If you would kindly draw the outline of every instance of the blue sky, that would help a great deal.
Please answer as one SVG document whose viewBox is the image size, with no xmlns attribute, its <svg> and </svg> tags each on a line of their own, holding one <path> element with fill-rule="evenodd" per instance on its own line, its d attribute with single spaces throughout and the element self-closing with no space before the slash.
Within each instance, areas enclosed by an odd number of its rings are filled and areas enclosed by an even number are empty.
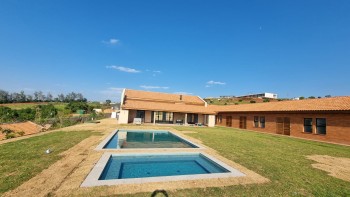
<svg viewBox="0 0 350 197">
<path fill-rule="evenodd" d="M 23 90 L 29 94 L 36 90 L 40 90 L 54 94 L 74 91 L 83 93 L 90 100 L 119 100 L 121 88 L 127 88 L 174 93 L 185 92 L 204 97 L 226 95 L 241 95 L 249 93 L 266 92 L 276 93 L 281 97 L 340 95 L 350 95 L 350 1 L 296 0 L 273 1 L 267 0 L 216 1 L 190 0 L 163 1 L 159 0 L 141 1 L 107 1 L 76 1 L 60 0 L 47 1 L 1 0 L 0 5 L 0 88 L 11 92 Z"/>
</svg>

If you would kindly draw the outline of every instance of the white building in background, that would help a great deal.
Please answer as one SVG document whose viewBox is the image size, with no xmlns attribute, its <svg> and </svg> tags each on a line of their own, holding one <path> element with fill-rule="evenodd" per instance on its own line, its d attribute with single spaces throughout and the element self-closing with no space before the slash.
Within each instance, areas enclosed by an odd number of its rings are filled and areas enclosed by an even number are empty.
<svg viewBox="0 0 350 197">
<path fill-rule="evenodd" d="M 273 93 L 260 93 L 258 94 L 251 94 L 239 96 L 236 97 L 239 98 L 245 98 L 249 97 L 260 98 L 266 98 L 277 99 L 278 97 L 278 95 Z"/>
</svg>

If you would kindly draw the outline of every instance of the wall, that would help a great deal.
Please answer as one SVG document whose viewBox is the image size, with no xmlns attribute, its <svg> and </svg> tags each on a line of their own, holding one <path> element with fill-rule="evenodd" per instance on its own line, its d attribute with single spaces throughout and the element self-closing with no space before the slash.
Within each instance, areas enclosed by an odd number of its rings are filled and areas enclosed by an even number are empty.
<svg viewBox="0 0 350 197">
<path fill-rule="evenodd" d="M 183 123 L 185 123 L 185 113 L 178 113 L 174 112 L 173 116 L 174 122 L 175 125 L 176 121 L 177 120 L 183 120 Z"/>
<path fill-rule="evenodd" d="M 304 138 L 333 142 L 337 143 L 350 144 L 350 112 L 343 112 L 334 113 L 336 112 L 313 113 L 307 112 L 309 113 L 219 113 L 217 117 L 221 115 L 222 117 L 222 122 L 220 123 L 217 121 L 216 125 L 221 126 L 226 126 L 226 122 L 227 116 L 232 116 L 232 127 L 239 128 L 239 116 L 247 116 L 247 128 L 245 129 L 271 133 L 276 133 L 276 117 L 290 117 L 291 127 L 290 135 L 292 136 Z M 324 135 L 316 134 L 316 118 L 326 118 L 327 125 L 326 129 L 328 134 Z M 304 133 L 304 118 L 313 118 L 313 133 Z M 265 128 L 254 128 L 254 116 L 265 116 Z"/>
<path fill-rule="evenodd" d="M 130 110 L 120 110 L 118 122 L 120 124 L 126 124 L 128 123 L 129 111 Z"/>
<path fill-rule="evenodd" d="M 209 115 L 208 118 L 208 127 L 214 127 L 215 125 L 215 115 Z"/>
</svg>

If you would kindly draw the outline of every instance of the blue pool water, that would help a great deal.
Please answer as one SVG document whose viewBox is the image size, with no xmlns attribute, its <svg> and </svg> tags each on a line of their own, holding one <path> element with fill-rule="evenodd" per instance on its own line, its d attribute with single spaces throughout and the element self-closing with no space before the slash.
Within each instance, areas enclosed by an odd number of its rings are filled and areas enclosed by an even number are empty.
<svg viewBox="0 0 350 197">
<path fill-rule="evenodd" d="M 175 135 L 170 132 L 166 131 L 138 131 L 122 130 L 118 130 L 108 142 L 104 147 L 104 149 L 111 149 L 130 148 L 128 149 L 137 148 L 198 148 L 198 147 Z"/>
<path fill-rule="evenodd" d="M 199 153 L 192 153 L 194 154 L 182 155 L 151 155 L 141 156 L 143 155 L 135 156 L 111 156 L 100 177 L 99 180 L 121 179 L 138 178 L 153 177 L 166 176 L 189 175 L 200 174 L 223 173 L 231 172 L 214 162 Z"/>
</svg>

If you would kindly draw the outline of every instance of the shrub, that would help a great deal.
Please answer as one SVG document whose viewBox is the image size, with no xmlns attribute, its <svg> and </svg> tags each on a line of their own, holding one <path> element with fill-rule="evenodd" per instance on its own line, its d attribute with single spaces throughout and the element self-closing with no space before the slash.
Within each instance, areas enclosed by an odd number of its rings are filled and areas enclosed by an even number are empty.
<svg viewBox="0 0 350 197">
<path fill-rule="evenodd" d="M 26 133 L 24 131 L 21 131 L 17 132 L 20 136 L 22 136 Z"/>
<path fill-rule="evenodd" d="M 250 103 L 256 103 L 256 101 L 255 100 L 251 100 Z"/>
<path fill-rule="evenodd" d="M 268 99 L 264 99 L 263 102 L 270 102 L 270 100 Z"/>
<path fill-rule="evenodd" d="M 15 138 L 16 137 L 15 133 L 8 133 L 10 134 L 6 134 L 5 137 L 7 139 Z"/>
</svg>

